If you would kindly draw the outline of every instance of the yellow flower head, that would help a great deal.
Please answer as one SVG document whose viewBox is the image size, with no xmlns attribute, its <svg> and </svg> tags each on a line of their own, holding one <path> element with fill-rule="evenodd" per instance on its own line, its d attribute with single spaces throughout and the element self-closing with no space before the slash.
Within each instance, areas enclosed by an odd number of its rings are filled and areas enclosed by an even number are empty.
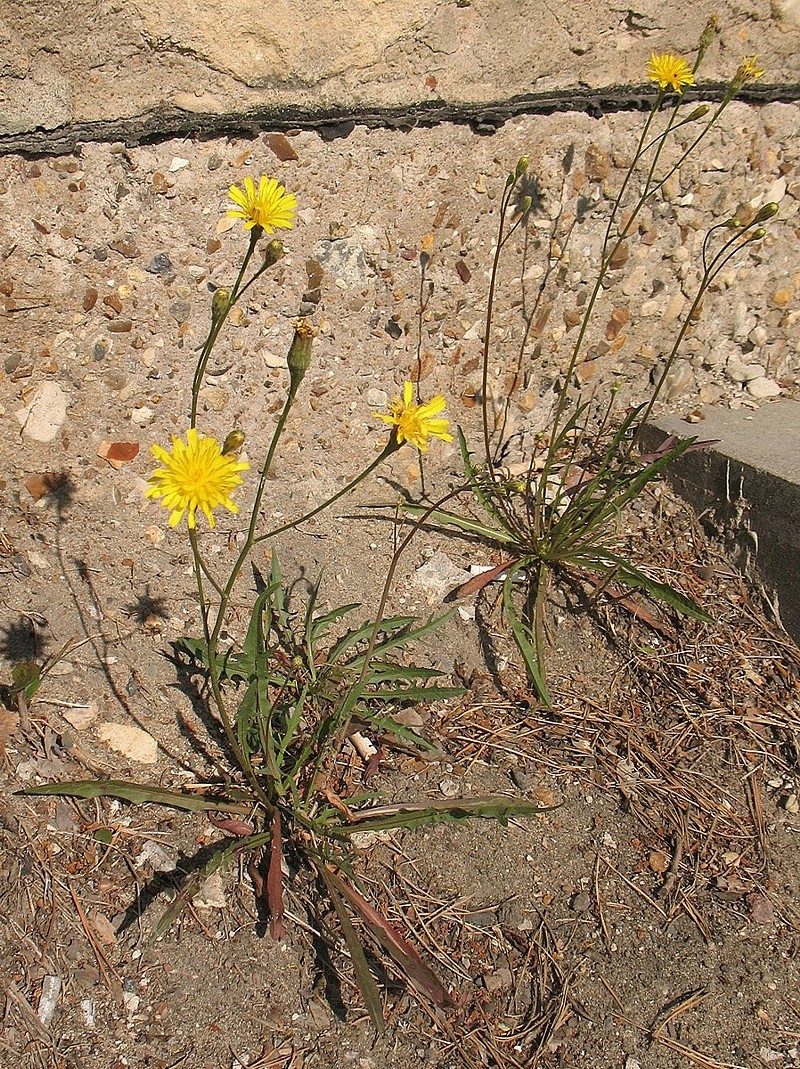
<svg viewBox="0 0 800 1069">
<path fill-rule="evenodd" d="M 647 65 L 647 73 L 650 80 L 658 84 L 661 90 L 671 87 L 676 93 L 681 93 L 684 85 L 694 85 L 695 81 L 693 73 L 687 63 L 681 58 L 671 53 L 653 54 Z"/>
<path fill-rule="evenodd" d="M 447 431 L 450 422 L 444 418 L 438 418 L 446 405 L 445 399 L 439 395 L 434 396 L 431 401 L 420 405 L 413 402 L 413 386 L 411 382 L 405 381 L 402 399 L 397 396 L 389 403 L 389 414 L 377 414 L 377 418 L 396 428 L 394 432 L 398 445 L 408 441 L 422 451 L 427 451 L 427 440 L 430 435 L 446 442 L 453 442 L 453 437 Z"/>
<path fill-rule="evenodd" d="M 195 514 L 198 509 L 204 513 L 211 527 L 216 526 L 212 511 L 221 505 L 235 514 L 239 509 L 230 499 L 230 492 L 242 482 L 239 472 L 249 468 L 249 464 L 237 461 L 236 456 L 224 454 L 217 439 L 199 435 L 195 428 L 187 430 L 186 443 L 180 438 L 173 436 L 171 453 L 157 445 L 151 446 L 151 452 L 164 466 L 155 470 L 149 481 L 146 498 L 161 499 L 161 504 L 172 511 L 168 523 L 175 528 L 186 512 L 189 529 L 195 529 Z"/>
<path fill-rule="evenodd" d="M 748 82 L 754 81 L 763 76 L 766 70 L 758 67 L 757 62 L 758 56 L 754 55 L 749 57 L 744 57 L 734 77 L 734 84 L 740 86 Z"/>
<path fill-rule="evenodd" d="M 244 189 L 231 185 L 229 189 L 229 197 L 239 207 L 226 211 L 227 216 L 243 219 L 247 231 L 257 227 L 270 234 L 276 229 L 292 229 L 297 203 L 296 198 L 290 193 L 275 179 L 261 176 L 257 190 L 252 178 L 246 177 L 244 181 Z"/>
</svg>

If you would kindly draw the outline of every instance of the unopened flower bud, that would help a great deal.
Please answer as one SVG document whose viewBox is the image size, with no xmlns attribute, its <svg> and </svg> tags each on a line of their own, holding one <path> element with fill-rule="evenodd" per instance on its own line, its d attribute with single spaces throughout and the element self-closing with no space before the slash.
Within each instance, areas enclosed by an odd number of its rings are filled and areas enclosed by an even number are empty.
<svg viewBox="0 0 800 1069">
<path fill-rule="evenodd" d="M 230 292 L 226 289 L 221 288 L 216 291 L 212 298 L 212 323 L 219 319 L 228 308 L 230 299 Z"/>
<path fill-rule="evenodd" d="M 719 20 L 717 14 L 711 14 L 701 35 L 699 43 L 698 56 L 698 61 L 705 53 L 713 40 L 715 34 L 719 32 Z"/>
<path fill-rule="evenodd" d="M 282 242 L 278 239 L 272 239 L 266 246 L 264 252 L 264 263 L 265 267 L 271 267 L 281 259 L 285 255 L 285 250 Z"/>
<path fill-rule="evenodd" d="M 779 205 L 775 202 L 769 202 L 760 208 L 755 216 L 753 222 L 757 224 L 764 222 L 774 217 L 779 210 Z"/>
<path fill-rule="evenodd" d="M 518 161 L 515 170 L 515 178 L 518 179 L 527 171 L 529 164 L 529 158 L 526 156 L 522 156 Z"/>
<path fill-rule="evenodd" d="M 290 393 L 294 394 L 302 381 L 310 364 L 312 343 L 316 332 L 306 318 L 299 318 L 295 323 L 295 332 L 287 358 L 287 364 L 290 375 Z"/>
<path fill-rule="evenodd" d="M 243 431 L 236 429 L 229 433 L 224 441 L 222 449 L 222 455 L 228 455 L 236 453 L 241 449 L 245 441 L 245 435 Z"/>
<path fill-rule="evenodd" d="M 742 224 L 738 217 L 733 217 L 726 221 L 722 225 L 728 228 L 735 229 L 740 228 Z"/>
<path fill-rule="evenodd" d="M 763 239 L 766 234 L 766 230 L 762 227 L 758 227 L 750 236 L 750 241 L 755 241 Z"/>
<path fill-rule="evenodd" d="M 695 121 L 703 117 L 708 113 L 710 109 L 708 105 L 703 104 L 697 107 L 686 117 L 684 121 L 687 122 Z"/>
</svg>

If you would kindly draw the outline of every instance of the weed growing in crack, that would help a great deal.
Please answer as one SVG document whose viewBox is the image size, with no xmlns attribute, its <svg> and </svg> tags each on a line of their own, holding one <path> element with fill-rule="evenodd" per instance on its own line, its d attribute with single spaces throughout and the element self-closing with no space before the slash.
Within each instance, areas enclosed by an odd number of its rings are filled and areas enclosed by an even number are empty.
<svg viewBox="0 0 800 1069">
<path fill-rule="evenodd" d="M 765 237 L 764 224 L 776 214 L 779 206 L 768 202 L 745 224 L 735 217 L 709 227 L 702 249 L 702 273 L 690 306 L 664 359 L 649 401 L 626 412 L 616 426 L 613 414 L 615 387 L 607 398 L 585 398 L 573 390 L 578 365 L 585 357 L 587 335 L 608 274 L 616 265 L 641 212 L 703 140 L 741 86 L 763 75 L 754 57 L 744 58 L 716 110 L 702 104 L 685 110 L 682 97 L 683 86 L 694 85 L 694 75 L 717 27 L 711 19 L 702 37 L 694 67 L 669 52 L 651 57 L 647 75 L 659 88 L 611 212 L 603 240 L 599 270 L 579 323 L 578 333 L 556 395 L 547 428 L 521 463 L 512 458 L 513 444 L 503 433 L 504 420 L 492 421 L 489 384 L 493 310 L 499 263 L 509 240 L 525 222 L 532 200 L 525 193 L 530 161 L 523 156 L 507 178 L 500 204 L 498 234 L 490 278 L 484 334 L 481 393 L 483 438 L 480 460 L 476 460 L 460 427 L 458 437 L 466 481 L 462 488 L 482 509 L 486 519 L 420 504 L 403 503 L 407 513 L 496 546 L 503 556 L 501 563 L 470 580 L 453 594 L 461 597 L 477 592 L 494 580 L 501 580 L 503 612 L 531 682 L 541 701 L 550 706 L 546 668 L 548 637 L 547 605 L 554 581 L 588 581 L 596 593 L 605 592 L 626 600 L 625 591 L 640 591 L 684 614 L 710 623 L 707 612 L 671 585 L 654 581 L 622 553 L 619 544 L 620 520 L 629 505 L 683 453 L 711 443 L 669 439 L 658 452 L 647 455 L 638 450 L 637 438 L 665 384 L 686 334 L 700 315 L 706 292 L 731 258 L 744 247 Z M 675 163 L 662 165 L 663 150 L 678 131 L 690 129 L 701 124 Z M 642 178 L 640 188 L 623 212 L 636 177 Z"/>
</svg>

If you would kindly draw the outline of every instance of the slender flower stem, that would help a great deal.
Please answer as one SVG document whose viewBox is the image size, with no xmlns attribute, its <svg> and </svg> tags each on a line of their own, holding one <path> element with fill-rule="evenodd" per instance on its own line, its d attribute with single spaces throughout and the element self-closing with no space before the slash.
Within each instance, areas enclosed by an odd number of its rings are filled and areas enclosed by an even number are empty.
<svg viewBox="0 0 800 1069">
<path fill-rule="evenodd" d="M 209 607 L 206 600 L 202 578 L 204 567 L 198 545 L 196 529 L 189 528 L 189 539 L 193 557 L 200 609 L 207 654 L 209 674 L 213 697 L 218 710 L 225 735 L 236 762 L 245 774 L 261 804 L 271 813 L 274 807 L 266 795 L 253 770 L 248 757 L 239 744 L 221 689 L 219 679 L 219 669 L 216 656 L 216 639 L 210 632 L 208 619 Z"/>
<path fill-rule="evenodd" d="M 252 256 L 261 233 L 261 228 L 255 227 L 250 233 L 250 241 L 235 283 L 225 307 L 221 311 L 219 315 L 212 317 L 212 324 L 208 335 L 203 345 L 193 380 L 190 422 L 190 427 L 195 427 L 196 423 L 199 393 L 209 360 L 218 336 L 226 320 L 231 309 L 244 291 L 240 289 L 241 282 Z M 262 267 L 253 278 L 261 274 L 266 267 Z"/>
</svg>

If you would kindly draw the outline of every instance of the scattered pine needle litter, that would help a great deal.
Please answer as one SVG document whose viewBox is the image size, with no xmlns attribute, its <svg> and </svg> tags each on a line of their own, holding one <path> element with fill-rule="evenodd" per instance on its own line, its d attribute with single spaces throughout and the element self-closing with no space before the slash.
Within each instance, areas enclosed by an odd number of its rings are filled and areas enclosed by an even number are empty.
<svg viewBox="0 0 800 1069">
<path fill-rule="evenodd" d="M 668 860 L 659 894 L 666 898 L 724 872 L 723 855 L 734 853 L 754 883 L 767 876 L 770 863 L 763 802 L 769 794 L 780 803 L 781 778 L 795 776 L 800 765 L 800 650 L 762 613 L 741 580 L 704 540 L 696 527 L 690 527 L 692 546 L 687 546 L 679 524 L 664 522 L 664 529 L 651 542 L 650 570 L 681 586 L 674 572 L 675 559 L 704 561 L 689 571 L 682 588 L 691 597 L 704 595 L 716 618 L 711 627 L 685 620 L 680 635 L 668 639 L 619 607 L 605 607 L 602 624 L 611 650 L 617 647 L 617 677 L 601 687 L 590 678 L 552 679 L 553 710 L 538 707 L 507 689 L 508 696 L 474 686 L 455 712 L 443 718 L 438 727 L 455 762 L 495 761 L 527 764 L 557 780 L 576 779 L 617 795 L 623 806 L 642 824 L 651 841 L 660 839 Z"/>
</svg>

